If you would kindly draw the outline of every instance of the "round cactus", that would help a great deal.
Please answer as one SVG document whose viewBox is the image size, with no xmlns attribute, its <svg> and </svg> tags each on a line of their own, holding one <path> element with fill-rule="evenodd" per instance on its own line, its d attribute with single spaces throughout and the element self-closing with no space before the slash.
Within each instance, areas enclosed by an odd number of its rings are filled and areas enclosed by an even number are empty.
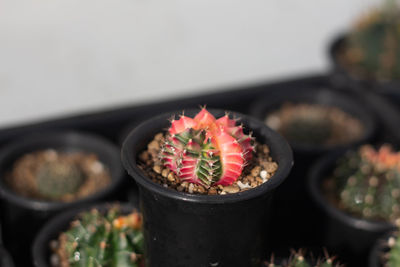
<svg viewBox="0 0 400 267">
<path fill-rule="evenodd" d="M 121 266 L 128 267 L 140 267 L 144 266 L 143 252 L 144 242 L 143 234 L 141 230 L 142 224 L 141 215 L 136 212 L 123 216 L 117 207 L 113 207 L 103 216 L 99 211 L 94 210 L 80 214 L 80 219 L 72 222 L 70 229 L 60 235 L 57 248 L 55 249 L 57 258 L 55 266 L 68 266 L 72 267 L 85 266 L 102 267 L 100 266 L 117 267 Z"/>
<path fill-rule="evenodd" d="M 310 114 L 315 116 L 294 116 L 285 126 L 282 130 L 282 134 L 292 142 L 303 144 L 308 144 L 313 145 L 323 144 L 332 136 L 332 123 L 324 116 L 320 116 L 317 114 L 312 113 Z"/>
<path fill-rule="evenodd" d="M 47 162 L 40 166 L 37 171 L 36 176 L 36 180 L 38 191 L 43 196 L 48 198 L 57 199 L 66 194 L 71 194 L 76 192 L 85 180 L 85 175 L 82 171 L 77 165 L 70 162 L 56 161 L 52 162 Z"/>
<path fill-rule="evenodd" d="M 345 63 L 356 73 L 363 77 L 379 79 L 400 79 L 400 46 L 398 45 L 400 41 L 400 9 L 396 2 L 392 0 L 387 2 L 382 8 L 374 10 L 360 19 L 350 34 L 346 41 L 346 46 L 343 54 Z"/>
<path fill-rule="evenodd" d="M 393 152 L 389 145 L 383 145 L 378 151 L 369 145 L 364 145 L 359 150 L 348 153 L 345 157 L 338 161 L 338 165 L 334 172 L 338 180 L 340 204 L 344 209 L 368 219 L 379 219 L 392 222 L 397 223 L 400 216 L 400 152 Z"/>
<path fill-rule="evenodd" d="M 174 172 L 180 180 L 202 185 L 207 187 L 211 185 L 230 185 L 240 176 L 245 165 L 251 160 L 254 149 L 254 141 L 251 135 L 244 135 L 242 125 L 236 125 L 236 121 L 232 119 L 227 115 L 217 119 L 204 108 L 192 119 L 186 116 L 182 115 L 179 120 L 173 120 L 169 129 L 166 141 L 160 153 L 160 157 L 164 165 Z"/>
</svg>

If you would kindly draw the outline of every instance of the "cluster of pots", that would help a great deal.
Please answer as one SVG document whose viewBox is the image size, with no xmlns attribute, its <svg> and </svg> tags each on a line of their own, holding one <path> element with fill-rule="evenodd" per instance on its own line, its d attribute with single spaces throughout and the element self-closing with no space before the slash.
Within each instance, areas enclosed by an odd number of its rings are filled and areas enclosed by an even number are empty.
<svg viewBox="0 0 400 267">
<path fill-rule="evenodd" d="M 153 182 L 138 165 L 138 157 L 155 135 L 168 127 L 170 117 L 178 112 L 157 116 L 138 125 L 127 135 L 121 150 L 105 139 L 91 134 L 75 132 L 51 132 L 25 137 L 3 147 L 0 152 L 0 184 L 2 237 L 17 266 L 49 266 L 50 253 L 49 244 L 69 223 L 79 211 L 90 209 L 94 205 L 101 210 L 107 209 L 103 201 L 126 200 L 121 198 L 126 177 L 122 165 L 138 186 L 139 202 L 137 206 L 143 215 L 143 230 L 145 238 L 145 256 L 147 266 L 259 266 L 268 253 L 278 250 L 287 250 L 292 247 L 302 247 L 325 246 L 332 250 L 347 266 L 367 266 L 367 260 L 370 256 L 370 266 L 379 266 L 377 259 L 382 248 L 375 243 L 395 227 L 391 224 L 356 218 L 333 206 L 322 193 L 321 185 L 335 166 L 336 161 L 347 151 L 366 143 L 380 142 L 377 119 L 362 98 L 359 90 L 365 88 L 370 91 L 377 87 L 384 88 L 388 85 L 376 83 L 372 86 L 347 74 L 335 58 L 336 50 L 342 41 L 334 42 L 331 53 L 335 62 L 334 89 L 322 88 L 311 88 L 299 91 L 295 88 L 267 93 L 249 106 L 249 115 L 231 112 L 245 128 L 251 130 L 259 143 L 268 145 L 272 157 L 280 166 L 270 181 L 247 191 L 224 195 L 197 195 L 169 189 Z M 109 168 L 112 180 L 109 186 L 93 195 L 68 203 L 40 201 L 20 196 L 8 188 L 4 178 L 14 161 L 26 153 L 45 148 L 51 148 L 63 151 L 89 151 L 97 154 L 101 162 Z M 264 123 L 266 115 L 282 106 L 286 102 L 315 104 L 336 107 L 358 119 L 364 127 L 360 137 L 346 144 L 325 146 L 290 143 Z M 14 266 L 8 253 L 0 243 L 0 266 Z M 209 110 L 216 117 L 224 116 L 225 110 Z M 199 110 L 185 110 L 185 115 L 191 117 Z M 344 86 L 355 89 L 351 92 L 336 88 Z M 16 233 L 24 238 L 23 242 L 16 240 Z M 124 210 L 133 209 L 128 205 L 123 205 Z"/>
</svg>

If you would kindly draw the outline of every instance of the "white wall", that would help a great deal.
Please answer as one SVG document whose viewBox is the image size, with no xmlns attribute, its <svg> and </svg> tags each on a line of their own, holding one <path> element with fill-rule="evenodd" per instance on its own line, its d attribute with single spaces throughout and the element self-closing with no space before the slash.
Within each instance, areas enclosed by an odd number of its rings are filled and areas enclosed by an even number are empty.
<svg viewBox="0 0 400 267">
<path fill-rule="evenodd" d="M 346 30 L 354 17 L 361 11 L 380 1 L 372 0 L 253 0 L 246 1 L 226 0 L 38 0 L 34 1 L 0 0 L 0 127 L 23 122 L 111 107 L 121 104 L 131 104 L 197 93 L 228 85 L 242 84 L 259 80 L 275 79 L 327 70 L 326 48 L 336 33 Z"/>
</svg>

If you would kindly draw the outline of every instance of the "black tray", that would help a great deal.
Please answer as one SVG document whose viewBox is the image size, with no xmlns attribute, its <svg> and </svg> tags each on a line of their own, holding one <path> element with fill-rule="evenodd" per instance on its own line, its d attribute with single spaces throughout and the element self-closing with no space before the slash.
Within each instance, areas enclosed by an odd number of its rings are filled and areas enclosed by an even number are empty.
<svg viewBox="0 0 400 267">
<path fill-rule="evenodd" d="M 52 130 L 77 130 L 95 133 L 104 137 L 119 145 L 130 128 L 148 118 L 161 113 L 206 105 L 210 108 L 217 108 L 236 111 L 246 114 L 251 108 L 251 103 L 265 94 L 280 90 L 286 88 L 296 88 L 299 90 L 310 87 L 316 88 L 317 87 L 333 88 L 332 79 L 329 75 L 314 75 L 310 76 L 292 79 L 291 80 L 269 83 L 261 83 L 233 88 L 227 88 L 217 93 L 201 94 L 195 96 L 176 99 L 152 103 L 120 107 L 99 112 L 89 113 L 76 116 L 70 116 L 29 124 L 0 129 L 0 148 L 12 140 L 27 134 L 35 132 L 37 133 Z M 398 107 L 383 96 L 370 92 L 365 91 L 361 94 L 349 88 L 337 88 L 334 90 L 343 90 L 351 96 L 361 98 L 365 105 L 372 109 L 381 123 L 380 129 L 380 133 L 378 142 L 385 141 L 390 141 L 398 143 L 400 135 L 393 122 L 400 118 Z M 18 236 L 16 228 L 16 241 L 21 240 Z"/>
</svg>

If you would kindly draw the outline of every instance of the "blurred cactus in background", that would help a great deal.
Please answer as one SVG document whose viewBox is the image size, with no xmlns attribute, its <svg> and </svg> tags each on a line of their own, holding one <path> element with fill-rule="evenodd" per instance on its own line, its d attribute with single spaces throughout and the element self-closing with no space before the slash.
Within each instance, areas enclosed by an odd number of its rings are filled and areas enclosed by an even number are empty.
<svg viewBox="0 0 400 267">
<path fill-rule="evenodd" d="M 85 175 L 82 171 L 77 165 L 72 162 L 55 161 L 53 162 L 47 162 L 40 166 L 37 172 L 36 177 L 38 192 L 42 195 L 47 198 L 53 199 L 57 199 L 61 198 L 64 194 L 72 194 L 76 192 L 85 180 Z"/>
<path fill-rule="evenodd" d="M 391 80 L 400 78 L 400 8 L 397 1 L 389 0 L 381 7 L 373 10 L 359 19 L 347 38 L 342 60 L 351 72 L 361 77 L 382 80 Z"/>
<path fill-rule="evenodd" d="M 377 150 L 369 145 L 364 145 L 357 151 L 350 152 L 344 157 L 338 161 L 338 165 L 334 172 L 334 176 L 338 179 L 340 207 L 352 213 L 367 219 L 373 219 L 389 221 L 398 224 L 400 213 L 400 152 L 394 152 L 389 145 L 383 145 Z"/>
</svg>

